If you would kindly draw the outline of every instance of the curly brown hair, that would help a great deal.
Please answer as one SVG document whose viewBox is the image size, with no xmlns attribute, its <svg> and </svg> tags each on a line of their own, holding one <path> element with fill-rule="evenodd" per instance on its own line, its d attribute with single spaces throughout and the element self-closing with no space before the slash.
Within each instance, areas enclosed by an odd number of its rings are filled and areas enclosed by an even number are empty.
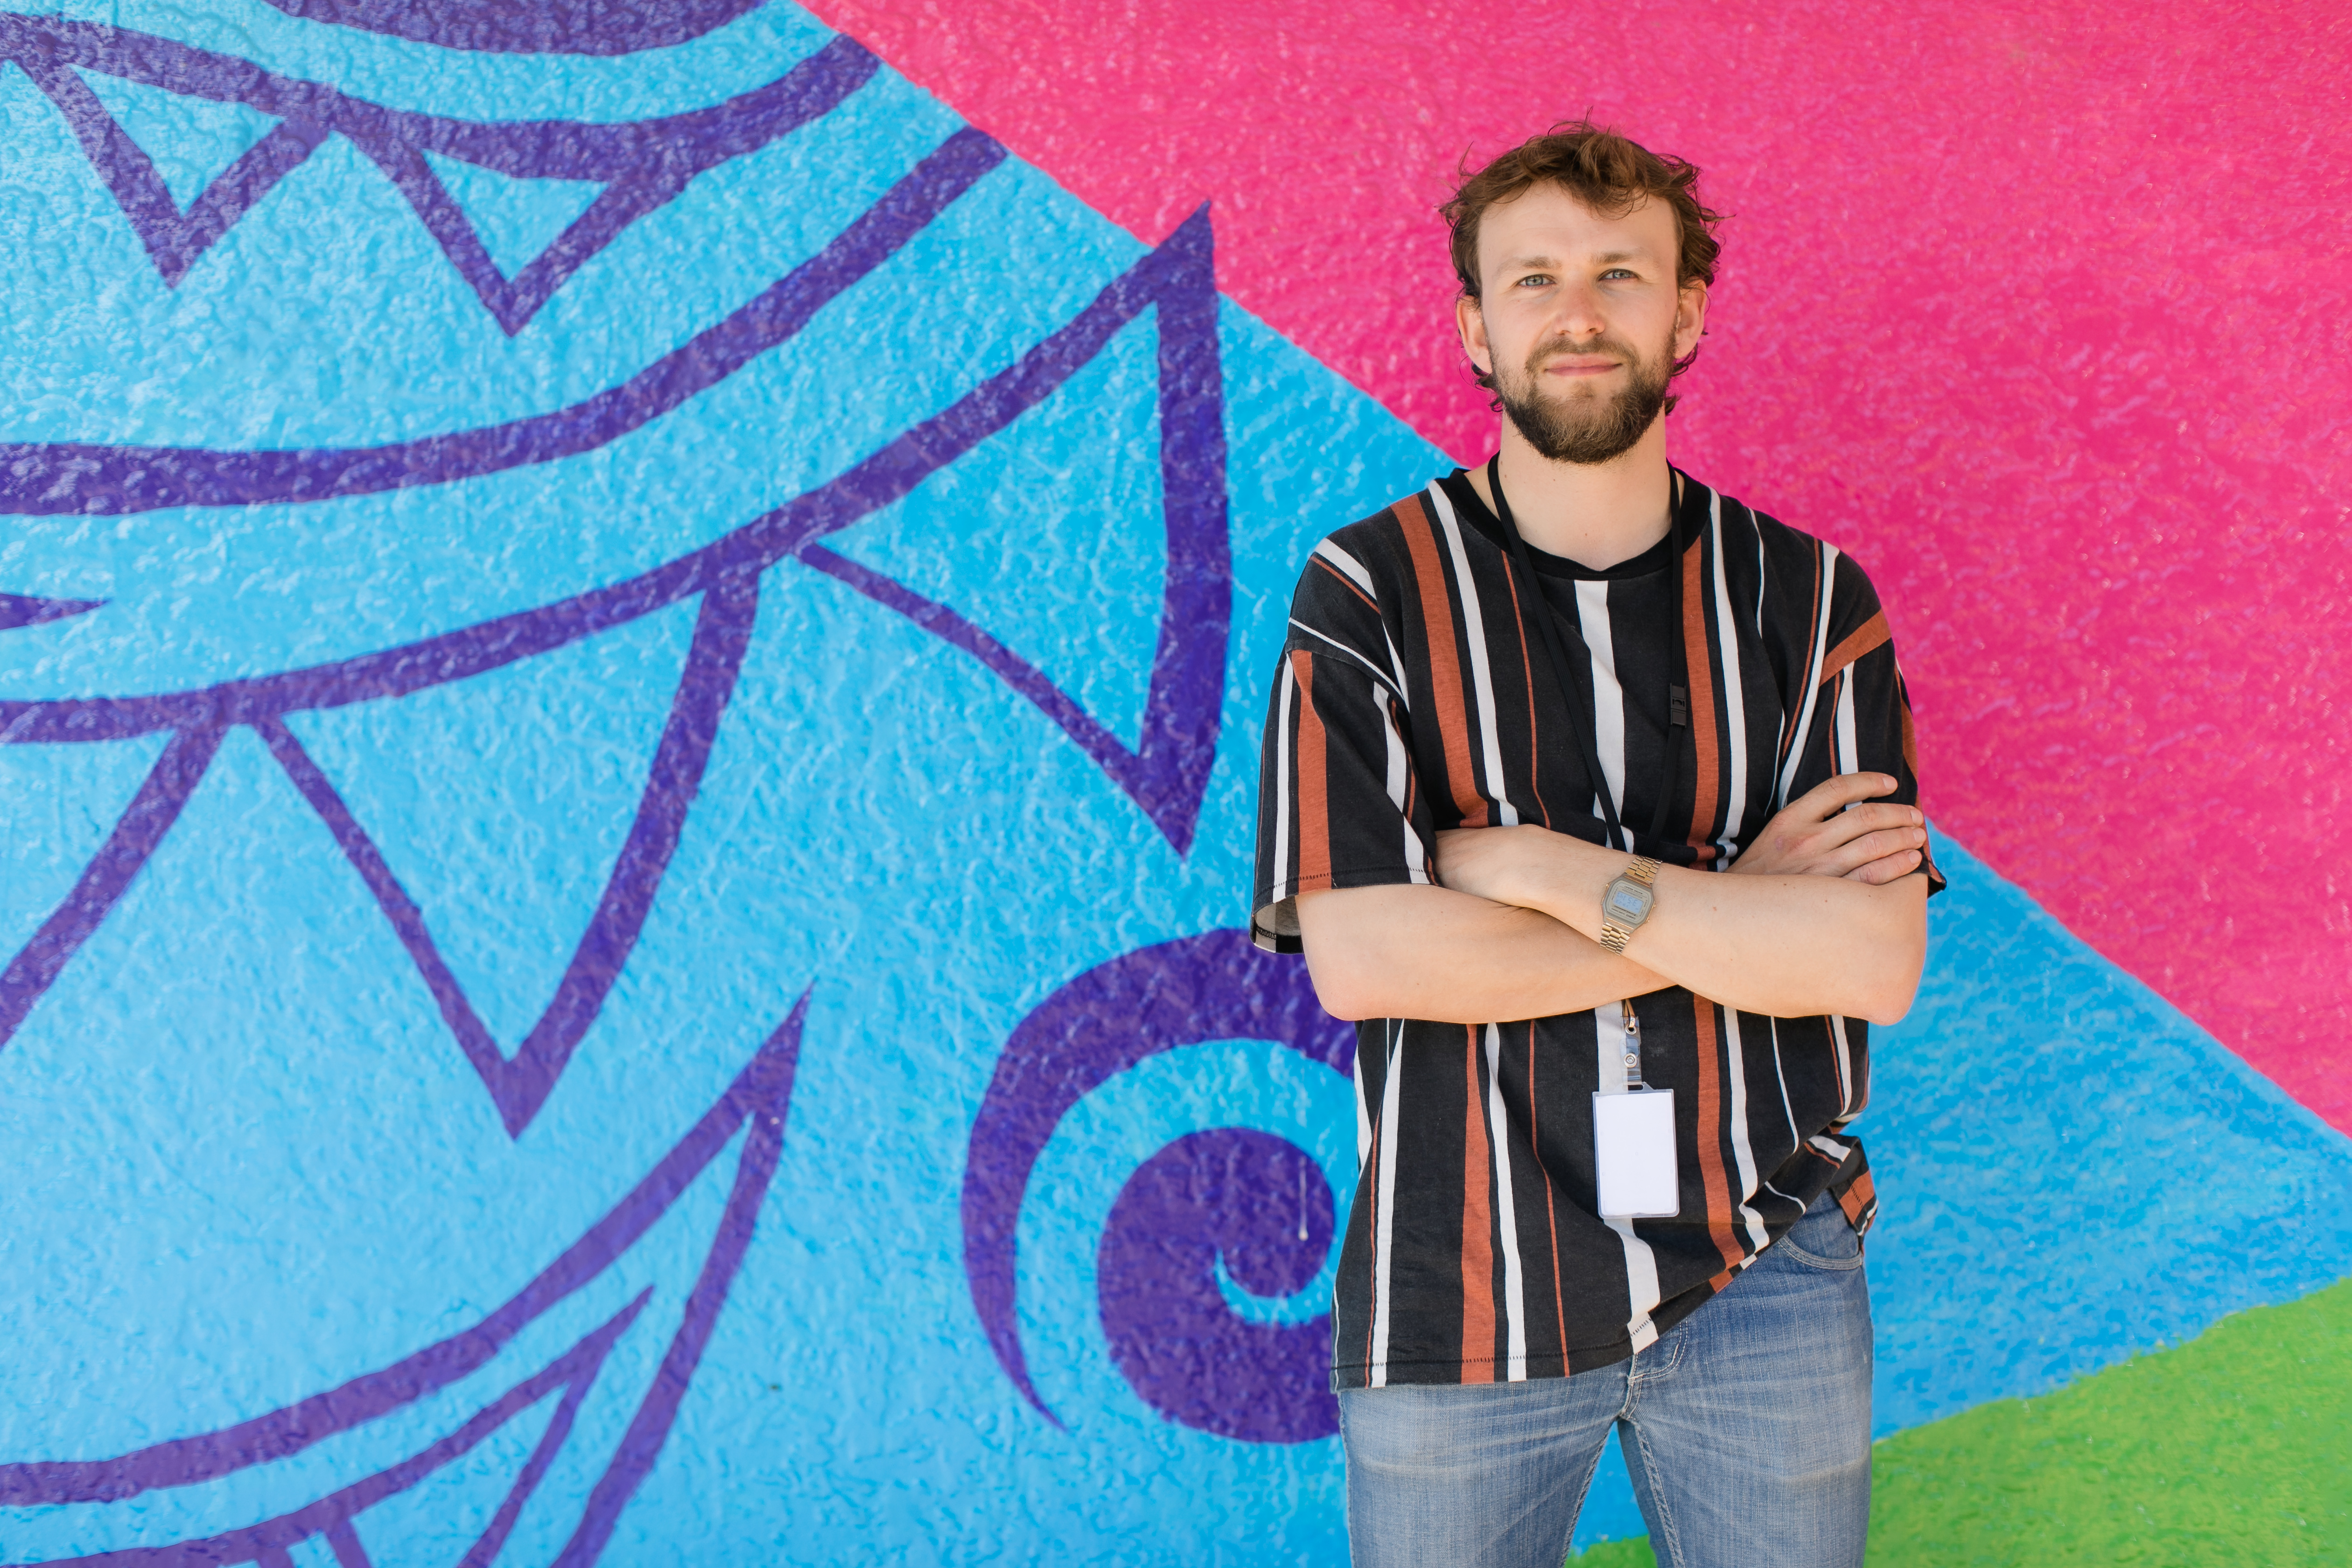
<svg viewBox="0 0 2352 1568">
<path fill-rule="evenodd" d="M 1487 210 L 1544 183 L 1558 185 L 1595 212 L 1609 217 L 1620 216 L 1649 199 L 1664 200 L 1675 215 L 1678 235 L 1677 285 L 1713 284 L 1721 246 L 1714 232 L 1725 216 L 1705 205 L 1696 195 L 1699 171 L 1684 159 L 1655 153 L 1617 132 L 1582 120 L 1560 122 L 1473 171 L 1464 166 L 1462 183 L 1439 210 L 1451 229 L 1451 258 L 1465 298 L 1480 299 L 1476 247 L 1481 221 Z M 1496 384 L 1490 372 L 1475 372 L 1477 384 L 1492 392 Z M 1673 374 L 1680 375 L 1696 358 L 1696 351 L 1675 363 Z"/>
</svg>

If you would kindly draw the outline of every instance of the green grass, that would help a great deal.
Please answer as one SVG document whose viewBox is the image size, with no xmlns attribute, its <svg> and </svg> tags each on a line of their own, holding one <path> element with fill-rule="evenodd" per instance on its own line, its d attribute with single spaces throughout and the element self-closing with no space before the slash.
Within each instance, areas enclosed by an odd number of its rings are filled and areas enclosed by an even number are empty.
<svg viewBox="0 0 2352 1568">
<path fill-rule="evenodd" d="M 2001 1401 L 1885 1439 L 1874 1451 L 1871 1568 L 2043 1568 L 2079 1563 L 2117 1568 L 2292 1568 L 2352 1563 L 2352 1280 L 2295 1302 L 2234 1314 L 2189 1343 L 2118 1364 L 2042 1398 Z M 1646 1568 L 1654 1562 L 1644 1541 L 1608 1542 L 1568 1560 L 1582 1568 Z"/>
</svg>

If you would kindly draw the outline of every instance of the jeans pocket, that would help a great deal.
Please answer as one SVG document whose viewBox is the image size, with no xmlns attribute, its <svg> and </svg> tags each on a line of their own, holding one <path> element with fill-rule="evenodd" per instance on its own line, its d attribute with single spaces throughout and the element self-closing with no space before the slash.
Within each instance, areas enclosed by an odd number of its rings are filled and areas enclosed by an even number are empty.
<svg viewBox="0 0 2352 1568">
<path fill-rule="evenodd" d="M 1843 1271 L 1860 1268 L 1864 1264 L 1861 1242 L 1839 1205 L 1824 1195 L 1787 1232 L 1772 1250 L 1784 1253 L 1791 1261 L 1820 1270 Z"/>
</svg>

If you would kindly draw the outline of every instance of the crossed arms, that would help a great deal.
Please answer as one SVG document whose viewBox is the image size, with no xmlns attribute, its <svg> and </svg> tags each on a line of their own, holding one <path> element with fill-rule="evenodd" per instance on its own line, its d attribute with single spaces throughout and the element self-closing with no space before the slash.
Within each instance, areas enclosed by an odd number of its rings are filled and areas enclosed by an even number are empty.
<svg viewBox="0 0 2352 1568">
<path fill-rule="evenodd" d="M 1742 1012 L 1786 1017 L 1834 1014 L 1892 1024 L 1909 1009 L 1926 955 L 1925 818 L 1914 806 L 1864 803 L 1896 788 L 1895 778 L 1866 772 L 1832 778 L 1780 811 L 1727 875 L 1665 867 L 1655 875 L 1656 908 L 1618 957 L 1598 942 L 1604 889 L 1629 864 L 1629 856 L 1536 826 L 1445 831 L 1437 834 L 1438 886 L 1386 886 L 1301 893 L 1296 910 L 1310 975 L 1324 1006 L 1339 1018 L 1399 1017 L 1472 1024 L 1557 1016 L 1676 985 Z"/>
</svg>

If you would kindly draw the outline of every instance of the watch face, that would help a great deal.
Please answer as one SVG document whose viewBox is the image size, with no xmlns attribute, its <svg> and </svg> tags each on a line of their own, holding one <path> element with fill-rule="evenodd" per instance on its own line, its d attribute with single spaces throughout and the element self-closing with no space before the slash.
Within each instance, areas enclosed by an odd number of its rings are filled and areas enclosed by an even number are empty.
<svg viewBox="0 0 2352 1568">
<path fill-rule="evenodd" d="M 1655 901 L 1653 892 L 1640 884 L 1622 879 L 1610 885 L 1604 902 L 1604 913 L 1611 921 L 1622 925 L 1635 925 L 1645 920 Z"/>
</svg>

